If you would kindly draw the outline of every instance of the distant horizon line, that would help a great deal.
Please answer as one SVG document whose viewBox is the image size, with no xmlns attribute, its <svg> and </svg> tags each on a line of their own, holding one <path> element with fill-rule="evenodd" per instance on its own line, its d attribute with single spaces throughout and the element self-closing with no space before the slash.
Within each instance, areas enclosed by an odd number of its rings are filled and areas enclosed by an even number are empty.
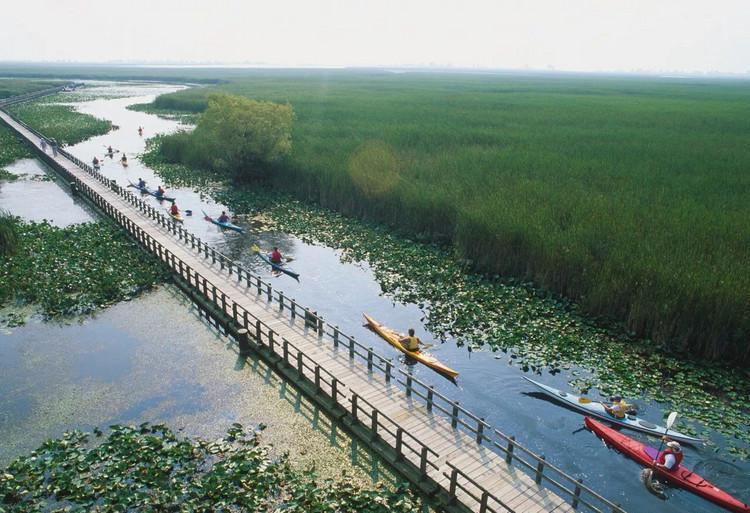
<svg viewBox="0 0 750 513">
<path fill-rule="evenodd" d="M 441 64 L 420 64 L 336 65 L 281 65 L 261 63 L 227 63 L 205 62 L 173 61 L 152 62 L 146 61 L 50 61 L 0 60 L 0 67 L 24 65 L 37 66 L 83 66 L 123 68 L 169 68 L 178 69 L 182 68 L 227 69 L 249 69 L 288 70 L 302 69 L 313 70 L 362 70 L 403 71 L 462 72 L 560 74 L 620 75 L 649 76 L 668 78 L 750 78 L 750 70 L 742 72 L 669 70 L 584 70 L 548 68 L 510 68 Z"/>
</svg>

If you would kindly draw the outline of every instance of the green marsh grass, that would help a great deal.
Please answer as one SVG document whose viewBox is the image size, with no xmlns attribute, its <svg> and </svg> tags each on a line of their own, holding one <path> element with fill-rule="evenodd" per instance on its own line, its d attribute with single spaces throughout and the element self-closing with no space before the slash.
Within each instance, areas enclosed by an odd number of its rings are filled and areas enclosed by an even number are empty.
<svg viewBox="0 0 750 513">
<path fill-rule="evenodd" d="M 296 113 L 292 156 L 275 170 L 275 186 L 346 214 L 387 223 L 409 234 L 452 242 L 458 255 L 485 273 L 519 277 L 572 298 L 590 313 L 620 320 L 637 336 L 648 336 L 675 351 L 689 351 L 693 356 L 750 362 L 750 222 L 750 88 L 746 81 L 730 80 L 444 74 L 286 71 L 260 73 L 211 88 L 193 89 L 159 97 L 154 103 L 159 108 L 199 112 L 205 105 L 206 94 L 216 89 L 257 99 L 291 103 Z M 374 173 L 385 168 L 358 156 L 370 144 L 389 148 L 396 162 L 396 181 L 391 168 L 383 179 L 393 185 L 374 194 L 352 176 L 352 161 Z M 378 174 L 363 183 L 378 182 Z"/>
<path fill-rule="evenodd" d="M 49 104 L 42 100 L 38 102 L 23 103 L 11 106 L 8 110 L 25 122 L 49 138 L 57 140 L 60 145 L 72 145 L 97 135 L 105 134 L 113 128 L 110 121 L 97 118 L 93 116 L 76 111 L 73 106 L 65 105 Z"/>
</svg>

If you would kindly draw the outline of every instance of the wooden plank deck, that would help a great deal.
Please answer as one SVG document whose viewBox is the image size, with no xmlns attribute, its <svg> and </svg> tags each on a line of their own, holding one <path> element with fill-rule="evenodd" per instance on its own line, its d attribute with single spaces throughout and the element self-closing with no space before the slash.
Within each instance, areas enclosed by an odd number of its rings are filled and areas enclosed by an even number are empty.
<svg viewBox="0 0 750 513">
<path fill-rule="evenodd" d="M 544 511 L 567 512 L 576 511 L 568 502 L 540 485 L 519 469 L 506 463 L 502 456 L 484 446 L 478 445 L 471 436 L 453 428 L 447 418 L 428 412 L 425 406 L 408 397 L 401 389 L 387 383 L 382 374 L 369 373 L 364 362 L 350 359 L 347 347 L 342 345 L 336 350 L 318 336 L 317 332 L 306 327 L 304 314 L 291 321 L 285 312 L 279 312 L 278 304 L 269 302 L 265 290 L 259 295 L 255 287 L 249 287 L 201 253 L 144 213 L 120 195 L 95 179 L 71 160 L 59 155 L 55 160 L 59 165 L 93 189 L 122 214 L 165 247 L 174 255 L 215 285 L 226 295 L 229 304 L 236 303 L 270 327 L 278 334 L 276 350 L 280 355 L 282 337 L 302 351 L 307 357 L 340 381 L 341 391 L 336 400 L 346 410 L 351 411 L 351 401 L 354 394 L 360 397 L 358 418 L 366 427 L 370 424 L 371 406 L 377 409 L 379 417 L 390 419 L 393 432 L 399 427 L 435 451 L 438 470 L 428 467 L 427 473 L 435 482 L 447 489 L 451 470 L 447 465 L 448 461 L 509 506 L 509 510 L 493 503 L 488 506 L 497 511 L 510 511 L 536 513 Z M 37 145 L 39 138 L 0 110 L 0 118 L 15 129 L 33 145 Z M 464 491 L 458 490 L 455 496 L 471 510 L 479 511 L 481 506 Z M 394 435 L 384 432 L 380 440 L 394 447 L 396 443 Z M 419 467 L 420 459 L 418 454 L 405 451 L 405 457 Z M 312 380 L 313 372 L 306 368 L 303 374 Z M 404 443 L 412 443 L 404 436 Z M 472 492 L 481 495 L 481 490 Z"/>
</svg>

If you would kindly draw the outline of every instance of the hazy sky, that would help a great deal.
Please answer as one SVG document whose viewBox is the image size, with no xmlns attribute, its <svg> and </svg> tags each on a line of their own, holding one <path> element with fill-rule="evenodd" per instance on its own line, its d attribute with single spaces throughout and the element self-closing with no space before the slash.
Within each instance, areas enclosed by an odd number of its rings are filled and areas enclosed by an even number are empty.
<svg viewBox="0 0 750 513">
<path fill-rule="evenodd" d="M 285 66 L 414 65 L 575 70 L 658 71 L 670 70 L 750 73 L 750 0 L 473 0 L 455 1 L 425 0 L 219 0 L 0 0 L 2 27 L 0 31 L 0 60 L 112 62 L 116 61 L 250 63 Z"/>
</svg>

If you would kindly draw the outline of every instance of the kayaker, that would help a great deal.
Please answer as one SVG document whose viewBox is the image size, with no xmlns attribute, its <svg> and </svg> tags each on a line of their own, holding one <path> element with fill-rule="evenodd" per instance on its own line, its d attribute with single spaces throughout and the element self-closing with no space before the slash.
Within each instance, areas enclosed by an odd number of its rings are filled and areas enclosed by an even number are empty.
<svg viewBox="0 0 750 513">
<path fill-rule="evenodd" d="M 110 144 L 107 149 L 107 154 L 111 157 L 112 157 L 114 153 L 113 149 Z"/>
<path fill-rule="evenodd" d="M 180 213 L 180 211 L 176 204 L 176 202 L 172 202 L 172 204 L 170 208 L 170 214 L 174 216 L 178 216 Z"/>
<path fill-rule="evenodd" d="M 271 262 L 277 264 L 281 264 L 283 260 L 282 254 L 280 252 L 278 247 L 274 247 L 270 257 Z"/>
<path fill-rule="evenodd" d="M 141 127 L 139 127 L 138 130 L 139 135 L 142 135 L 143 131 L 143 128 Z"/>
<path fill-rule="evenodd" d="M 225 211 L 222 211 L 222 212 L 218 219 L 218 222 L 222 223 L 226 223 L 230 222 L 230 217 L 227 215 Z"/>
<path fill-rule="evenodd" d="M 165 193 L 165 189 L 161 186 L 163 185 L 159 185 L 156 192 L 157 197 L 163 197 Z"/>
<path fill-rule="evenodd" d="M 142 189 L 146 187 L 146 181 L 141 178 L 139 178 L 138 181 L 138 187 Z"/>
<path fill-rule="evenodd" d="M 92 161 L 93 167 L 99 167 L 99 161 L 97 157 L 95 156 Z"/>
<path fill-rule="evenodd" d="M 124 152 L 121 158 L 121 162 L 126 163 L 127 163 L 127 158 L 125 153 Z"/>
<path fill-rule="evenodd" d="M 622 397 L 618 395 L 612 397 L 612 404 L 608 405 L 603 403 L 605 410 L 611 415 L 619 419 L 625 418 L 627 411 L 631 409 L 633 406 L 624 401 Z"/>
<path fill-rule="evenodd" d="M 679 466 L 683 458 L 683 454 L 679 442 L 670 440 L 666 444 L 667 448 L 660 452 L 657 458 L 656 465 L 657 467 L 670 472 L 676 470 Z"/>
<path fill-rule="evenodd" d="M 408 336 L 401 338 L 399 341 L 406 350 L 411 351 L 419 351 L 419 344 L 421 344 L 421 340 L 415 336 L 415 331 L 412 327 L 408 331 Z"/>
</svg>

